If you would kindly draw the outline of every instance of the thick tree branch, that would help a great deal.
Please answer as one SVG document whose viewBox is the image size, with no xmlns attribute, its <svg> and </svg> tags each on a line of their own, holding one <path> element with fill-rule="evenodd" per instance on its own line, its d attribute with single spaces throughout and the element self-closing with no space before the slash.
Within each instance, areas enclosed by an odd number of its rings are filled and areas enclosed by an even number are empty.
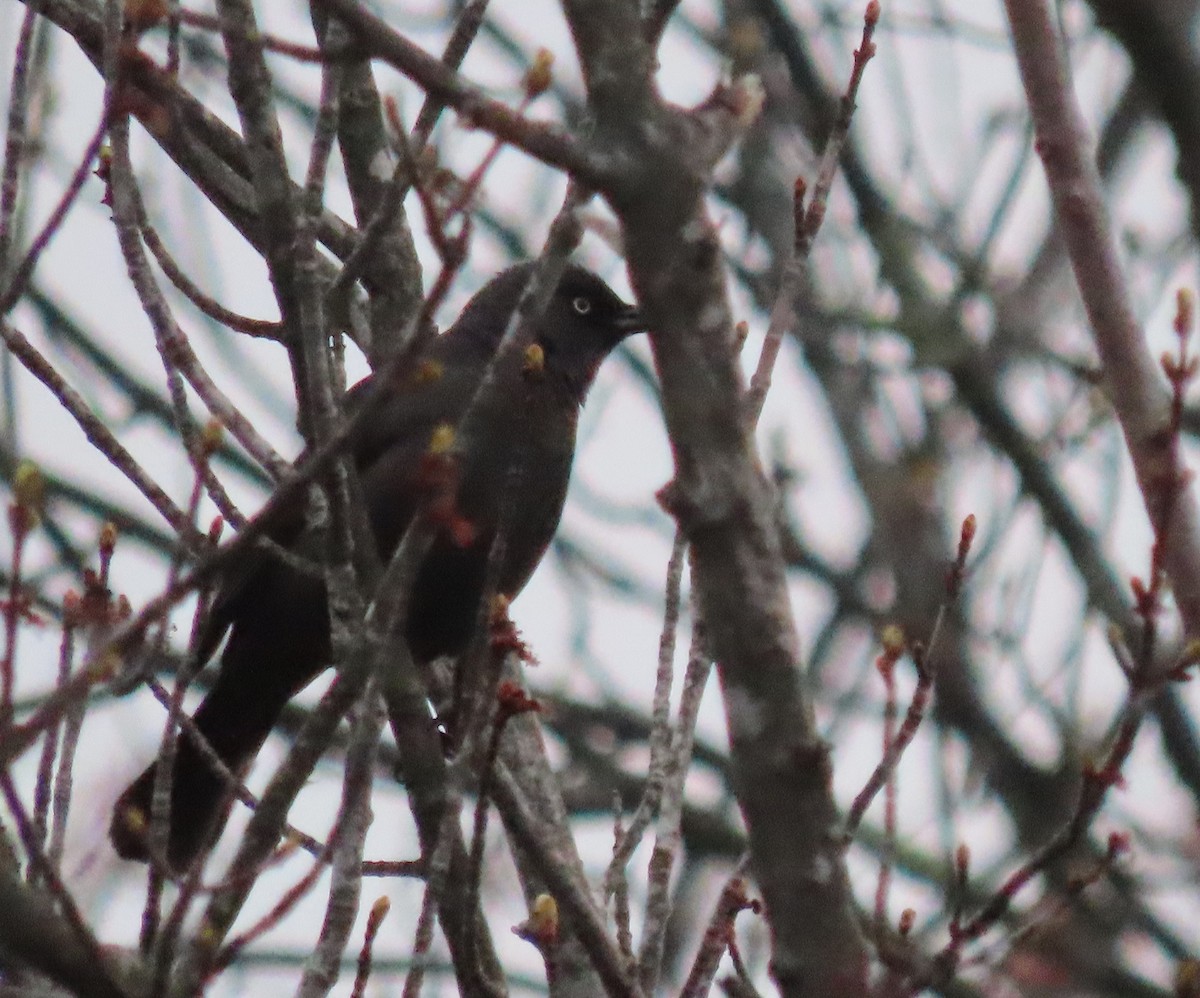
<svg viewBox="0 0 1200 998">
<path fill-rule="evenodd" d="M 718 241 L 702 199 L 712 177 L 694 153 L 707 123 L 653 99 L 648 64 L 628 57 L 628 39 L 601 22 L 636 18 L 632 6 L 588 0 L 567 0 L 564 4 L 589 84 L 597 128 L 621 168 L 621 181 L 610 188 L 610 199 L 620 219 L 633 283 L 649 319 L 676 471 L 668 502 L 695 551 L 698 591 L 722 685 L 732 751 L 733 782 L 749 831 L 753 870 L 765 897 L 774 940 L 774 971 L 785 996 L 857 996 L 866 992 L 866 951 L 858 929 L 837 831 L 839 819 L 830 784 L 830 762 L 802 690 L 798 644 L 787 593 L 784 564 L 774 523 L 773 500 L 743 414 L 745 390 L 739 371 Z M 640 112 L 626 115 L 627 101 Z"/>
<path fill-rule="evenodd" d="M 481 128 L 549 165 L 561 168 L 590 187 L 604 187 L 606 178 L 595 160 L 570 135 L 555 127 L 532 121 L 491 99 L 478 87 L 466 81 L 442 62 L 411 43 L 355 0 L 317 0 L 341 18 L 368 54 L 381 59 L 425 89 L 428 94 L 454 109 L 467 124 Z"/>
<path fill-rule="evenodd" d="M 1164 496 L 1180 488 L 1166 529 L 1165 566 L 1187 634 L 1200 637 L 1200 522 L 1192 489 L 1180 483 L 1187 472 L 1167 430 L 1170 395 L 1135 316 L 1104 200 L 1087 127 L 1074 93 L 1053 10 L 1045 0 L 1005 0 L 1013 42 L 1036 132 L 1036 148 L 1043 162 L 1055 210 L 1097 346 L 1109 392 L 1128 447 L 1146 507 L 1154 520 Z"/>
</svg>

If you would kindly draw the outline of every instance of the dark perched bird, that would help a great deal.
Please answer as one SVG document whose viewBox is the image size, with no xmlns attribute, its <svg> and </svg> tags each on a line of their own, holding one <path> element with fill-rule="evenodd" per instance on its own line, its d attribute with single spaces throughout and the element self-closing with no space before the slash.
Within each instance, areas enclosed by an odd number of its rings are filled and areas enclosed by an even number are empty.
<svg viewBox="0 0 1200 998">
<path fill-rule="evenodd" d="M 498 391 L 484 393 L 477 432 L 467 440 L 457 470 L 453 521 L 439 528 L 417 573 L 411 596 L 405 637 L 418 663 L 464 651 L 478 619 L 490 551 L 503 509 L 510 508 L 498 571 L 498 591 L 511 599 L 523 588 L 552 540 L 562 512 L 574 450 L 578 412 L 600 363 L 626 335 L 644 328 L 635 309 L 622 301 L 599 277 L 577 266 L 568 267 L 533 334 L 538 350 L 512 352 L 497 369 Z M 259 547 L 225 574 L 197 647 L 200 662 L 210 658 L 226 631 L 230 632 L 215 683 L 194 715 L 195 724 L 222 760 L 235 772 L 243 771 L 258 752 L 286 703 L 331 662 L 326 590 L 322 579 Z M 434 433 L 461 421 L 491 363 L 533 269 L 528 262 L 502 272 L 479 291 L 449 330 L 436 338 L 378 402 L 349 443 L 379 555 L 386 561 L 396 548 L 425 493 L 421 471 Z M 172 783 L 168 861 L 182 871 L 216 834 L 227 787 L 185 731 L 179 739 Z M 154 763 L 119 797 L 109 833 L 119 856 L 146 861 Z M 321 553 L 305 525 L 302 497 L 267 532 L 276 543 L 317 562 Z M 348 392 L 347 409 L 359 406 L 373 375 Z"/>
</svg>

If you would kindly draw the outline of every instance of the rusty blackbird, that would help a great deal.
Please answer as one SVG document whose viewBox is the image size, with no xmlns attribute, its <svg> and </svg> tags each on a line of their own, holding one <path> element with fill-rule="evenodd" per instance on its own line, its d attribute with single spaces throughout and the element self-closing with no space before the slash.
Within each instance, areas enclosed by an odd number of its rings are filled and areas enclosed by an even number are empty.
<svg viewBox="0 0 1200 998">
<path fill-rule="evenodd" d="M 405 638 L 418 663 L 463 652 L 476 626 L 491 550 L 508 487 L 519 481 L 497 571 L 498 591 L 511 598 L 523 588 L 552 540 L 562 512 L 574 450 L 578 412 L 602 359 L 627 335 L 644 328 L 635 309 L 622 301 L 597 275 L 570 264 L 533 333 L 541 354 L 517 353 L 496 371 L 500 390 L 481 395 L 480 430 L 468 441 L 458 467 L 454 523 L 439 529 L 417 573 L 411 596 Z M 216 680 L 194 715 L 195 725 L 228 768 L 242 773 L 258 752 L 286 703 L 330 663 L 329 620 L 323 579 L 259 547 L 225 574 L 196 648 L 201 663 L 211 657 L 225 632 L 229 633 Z M 505 270 L 480 289 L 451 328 L 437 338 L 376 405 L 349 443 L 378 552 L 384 561 L 393 553 L 422 499 L 421 468 L 435 430 L 460 422 L 486 373 L 533 270 L 526 262 Z M 185 731 L 178 740 L 172 785 L 168 861 L 175 870 L 184 870 L 217 833 L 227 786 Z M 145 862 L 155 763 L 125 790 L 115 806 L 110 835 L 119 856 Z M 305 526 L 302 499 L 270 526 L 271 539 L 308 559 L 321 555 Z M 348 392 L 347 409 L 358 405 L 373 375 Z"/>
</svg>

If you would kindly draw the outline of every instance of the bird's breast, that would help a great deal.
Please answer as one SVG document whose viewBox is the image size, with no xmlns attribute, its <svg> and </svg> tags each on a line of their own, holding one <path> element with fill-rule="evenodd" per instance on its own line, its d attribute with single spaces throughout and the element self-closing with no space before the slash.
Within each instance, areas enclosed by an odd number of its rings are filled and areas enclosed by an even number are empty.
<svg viewBox="0 0 1200 998">
<path fill-rule="evenodd" d="M 566 498 L 576 438 L 577 406 L 564 406 L 535 383 L 520 395 L 522 405 L 480 412 L 478 422 L 466 432 L 479 434 L 480 442 L 465 440 L 464 450 L 469 459 L 464 463 L 458 497 L 459 511 L 482 537 L 494 538 L 498 530 L 503 530 L 504 556 L 501 569 L 501 589 L 512 596 L 523 586 L 554 537 Z"/>
</svg>

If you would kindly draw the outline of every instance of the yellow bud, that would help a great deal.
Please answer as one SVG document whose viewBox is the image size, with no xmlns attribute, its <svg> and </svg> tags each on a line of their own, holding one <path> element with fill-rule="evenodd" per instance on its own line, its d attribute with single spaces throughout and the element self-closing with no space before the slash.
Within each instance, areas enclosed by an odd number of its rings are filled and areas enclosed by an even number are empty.
<svg viewBox="0 0 1200 998">
<path fill-rule="evenodd" d="M 1192 292 L 1187 288 L 1178 288 L 1176 295 L 1176 306 L 1175 329 L 1177 334 L 1185 337 L 1190 330 L 1195 302 Z"/>
<path fill-rule="evenodd" d="M 116 649 L 109 647 L 91 665 L 89 671 L 90 676 L 94 681 L 103 682 L 110 680 L 119 672 L 123 661 L 122 657 Z"/>
<path fill-rule="evenodd" d="M 69 629 L 80 625 L 81 619 L 82 600 L 78 592 L 74 590 L 68 590 L 64 596 L 62 605 L 64 625 Z"/>
<path fill-rule="evenodd" d="M 1187 668 L 1200 662 L 1200 639 L 1191 639 L 1181 652 L 1178 667 Z"/>
<path fill-rule="evenodd" d="M 148 819 L 144 810 L 139 805 L 131 804 L 121 812 L 121 820 L 126 830 L 136 837 L 141 837 L 146 833 L 148 826 Z"/>
<path fill-rule="evenodd" d="M 201 436 L 201 445 L 206 456 L 210 455 L 220 447 L 223 439 L 224 429 L 219 420 L 213 418 L 206 423 Z"/>
<path fill-rule="evenodd" d="M 210 921 L 206 919 L 199 928 L 196 937 L 196 942 L 206 949 L 214 949 L 220 944 L 220 935 Z"/>
<path fill-rule="evenodd" d="M 891 654 L 898 655 L 904 651 L 905 637 L 903 629 L 898 624 L 890 624 L 884 627 L 881 636 L 881 641 L 886 651 Z"/>
<path fill-rule="evenodd" d="M 544 371 L 545 365 L 545 355 L 543 347 L 540 344 L 532 343 L 525 348 L 523 371 L 527 374 L 540 374 Z"/>
<path fill-rule="evenodd" d="M 549 894 L 544 893 L 535 898 L 528 925 L 530 932 L 538 938 L 543 939 L 551 938 L 557 934 L 559 921 L 557 904 L 554 898 Z"/>
<path fill-rule="evenodd" d="M 455 428 L 446 422 L 437 426 L 432 434 L 428 450 L 431 455 L 440 456 L 448 454 L 455 445 Z"/>
<path fill-rule="evenodd" d="M 427 384 L 436 382 L 441 379 L 444 373 L 444 366 L 436 360 L 426 359 L 419 364 L 413 372 L 411 380 L 415 384 Z"/>
<path fill-rule="evenodd" d="M 523 84 L 527 98 L 531 100 L 539 96 L 548 89 L 552 81 L 553 54 L 545 48 L 540 48 L 536 53 L 531 66 L 524 77 Z"/>
<path fill-rule="evenodd" d="M 13 487 L 15 503 L 25 516 L 26 528 L 31 529 L 37 525 L 44 502 L 45 482 L 39 468 L 31 461 L 23 460 L 18 464 L 13 481 Z"/>
</svg>

